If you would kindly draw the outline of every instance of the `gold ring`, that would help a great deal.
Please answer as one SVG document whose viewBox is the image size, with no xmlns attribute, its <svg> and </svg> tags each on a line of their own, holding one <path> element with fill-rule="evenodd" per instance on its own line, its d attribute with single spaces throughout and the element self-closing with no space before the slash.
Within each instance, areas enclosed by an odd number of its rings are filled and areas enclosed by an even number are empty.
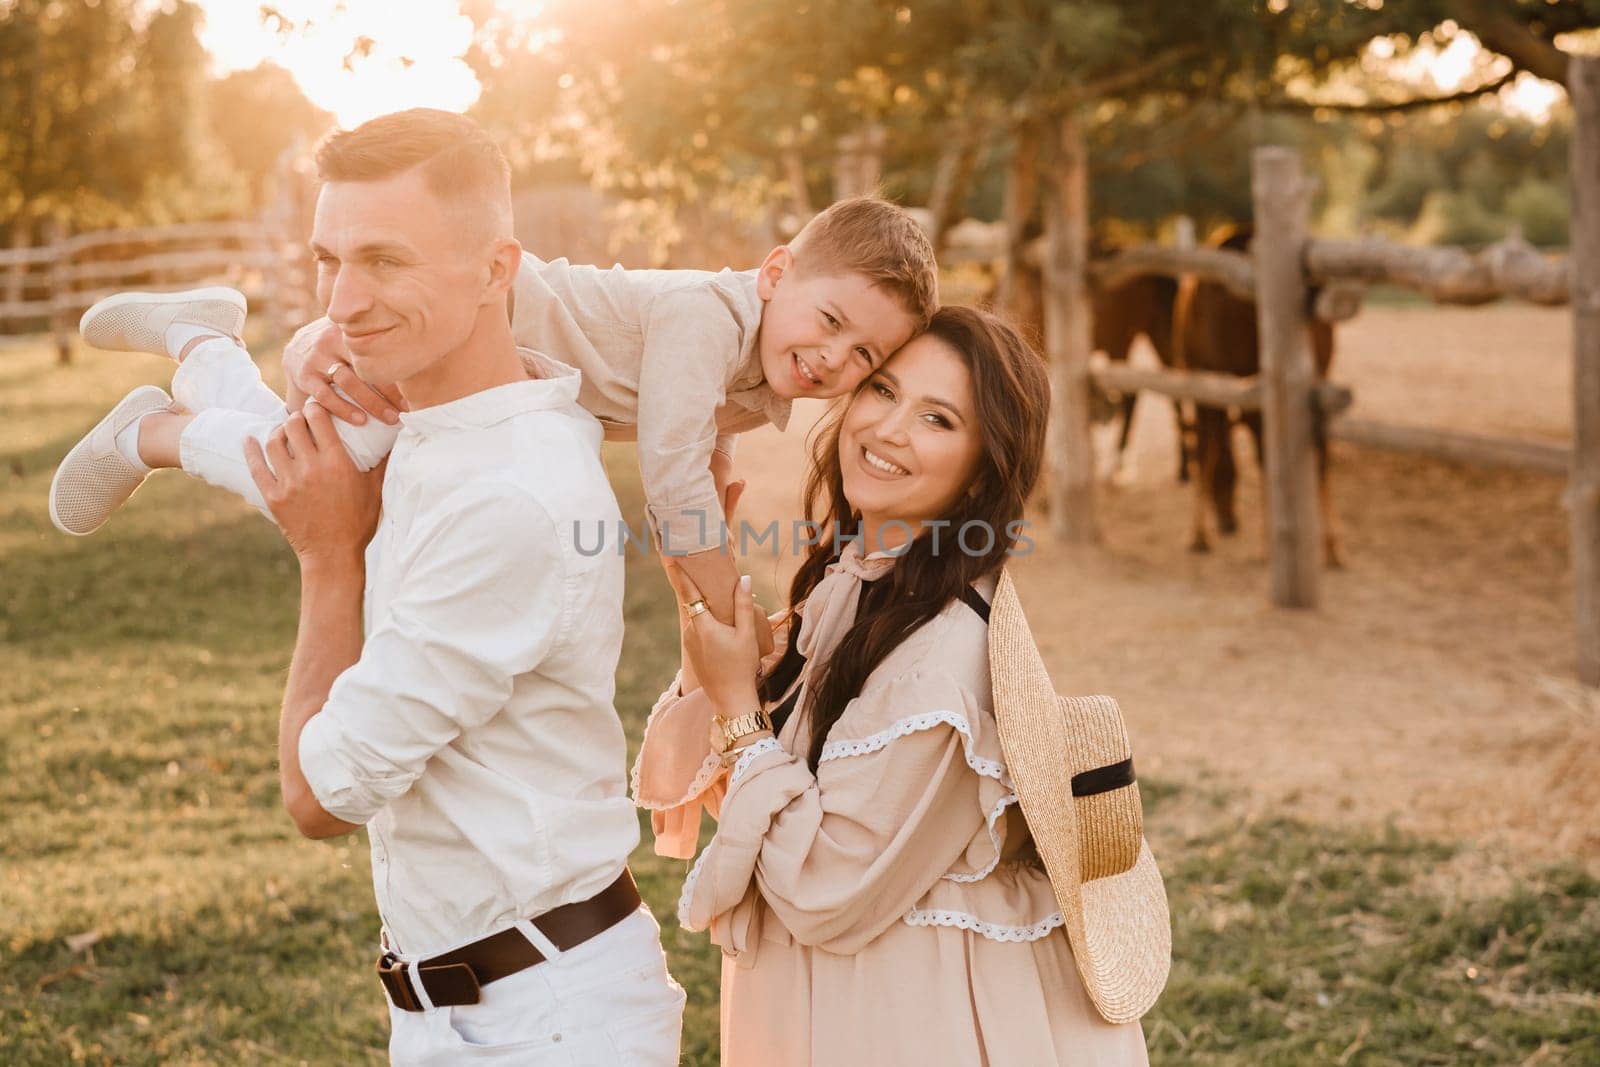
<svg viewBox="0 0 1600 1067">
<path fill-rule="evenodd" d="M 688 617 L 693 618 L 709 610 L 707 603 L 704 599 L 698 599 L 686 605 L 685 610 Z"/>
<path fill-rule="evenodd" d="M 330 365 L 325 372 L 325 378 L 331 383 L 333 382 L 337 372 L 344 364 L 336 362 Z"/>
</svg>

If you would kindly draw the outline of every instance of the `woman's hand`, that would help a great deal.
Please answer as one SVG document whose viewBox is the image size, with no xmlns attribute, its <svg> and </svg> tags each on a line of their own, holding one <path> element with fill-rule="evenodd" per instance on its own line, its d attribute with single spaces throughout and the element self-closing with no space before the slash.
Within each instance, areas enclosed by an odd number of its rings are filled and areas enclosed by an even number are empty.
<svg viewBox="0 0 1600 1067">
<path fill-rule="evenodd" d="M 760 707 L 757 683 L 760 655 L 757 640 L 758 627 L 767 625 L 756 610 L 748 576 L 742 576 L 735 597 L 733 626 L 721 624 L 707 608 L 691 579 L 669 559 L 666 568 L 680 599 L 682 643 L 686 676 L 692 672 L 718 714 L 730 719 Z"/>
<path fill-rule="evenodd" d="M 354 425 L 363 425 L 371 414 L 390 424 L 398 423 L 398 409 L 392 399 L 361 379 L 354 371 L 339 328 L 324 316 L 300 328 L 285 346 L 282 361 L 289 385 L 287 407 L 298 411 L 307 399 L 314 399 L 333 416 Z"/>
</svg>

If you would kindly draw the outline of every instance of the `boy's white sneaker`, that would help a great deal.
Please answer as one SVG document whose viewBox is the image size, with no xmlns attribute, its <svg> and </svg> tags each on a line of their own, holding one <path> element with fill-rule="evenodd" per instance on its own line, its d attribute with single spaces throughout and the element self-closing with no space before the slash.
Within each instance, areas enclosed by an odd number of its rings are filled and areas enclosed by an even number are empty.
<svg viewBox="0 0 1600 1067">
<path fill-rule="evenodd" d="M 241 338 L 247 312 L 246 298 L 235 289 L 219 286 L 167 293 L 126 292 L 114 294 L 95 303 L 81 316 L 79 330 L 86 343 L 99 349 L 168 355 L 167 330 L 176 322 L 215 328 L 228 338 Z"/>
<path fill-rule="evenodd" d="M 124 397 L 90 432 L 71 449 L 56 470 L 49 492 L 49 515 L 56 528 L 66 534 L 83 537 L 97 530 L 141 485 L 150 471 L 131 462 L 117 447 L 116 436 L 124 429 L 147 414 L 169 410 L 172 400 L 165 390 L 148 384 L 135 389 Z"/>
</svg>

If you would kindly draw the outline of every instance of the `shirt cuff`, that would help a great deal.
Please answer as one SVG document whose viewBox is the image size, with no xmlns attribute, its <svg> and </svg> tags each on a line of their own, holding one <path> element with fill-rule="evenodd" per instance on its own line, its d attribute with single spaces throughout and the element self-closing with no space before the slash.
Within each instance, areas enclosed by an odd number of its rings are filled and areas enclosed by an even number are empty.
<svg viewBox="0 0 1600 1067">
<path fill-rule="evenodd" d="M 299 737 L 298 750 L 301 772 L 318 803 L 327 813 L 347 823 L 365 825 L 387 801 L 372 789 L 365 787 L 352 770 L 337 754 L 341 735 L 331 716 L 322 711 L 306 722 Z"/>
<path fill-rule="evenodd" d="M 647 514 L 658 545 L 664 555 L 688 555 L 724 548 L 723 516 L 720 504 L 713 493 L 703 499 L 680 507 L 647 506 Z"/>
</svg>

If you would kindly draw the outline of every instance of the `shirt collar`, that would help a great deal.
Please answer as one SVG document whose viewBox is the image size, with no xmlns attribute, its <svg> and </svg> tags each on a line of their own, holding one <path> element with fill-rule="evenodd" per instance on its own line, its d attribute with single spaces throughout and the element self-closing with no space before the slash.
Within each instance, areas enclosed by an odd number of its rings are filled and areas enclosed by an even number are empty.
<svg viewBox="0 0 1600 1067">
<path fill-rule="evenodd" d="M 576 403 L 581 382 L 580 371 L 531 349 L 518 346 L 517 351 L 525 366 L 538 377 L 490 388 L 444 403 L 400 414 L 401 427 L 424 436 L 444 431 L 482 429 L 523 413 L 565 407 Z"/>
<path fill-rule="evenodd" d="M 759 413 L 780 431 L 786 430 L 792 408 L 792 401 L 778 396 L 766 382 L 760 360 L 758 343 L 764 307 L 757 290 L 757 270 L 735 273 L 735 287 L 748 307 L 748 320 L 757 324 L 754 329 L 746 331 L 741 348 L 737 367 L 728 392 L 728 399 L 751 411 Z"/>
</svg>

